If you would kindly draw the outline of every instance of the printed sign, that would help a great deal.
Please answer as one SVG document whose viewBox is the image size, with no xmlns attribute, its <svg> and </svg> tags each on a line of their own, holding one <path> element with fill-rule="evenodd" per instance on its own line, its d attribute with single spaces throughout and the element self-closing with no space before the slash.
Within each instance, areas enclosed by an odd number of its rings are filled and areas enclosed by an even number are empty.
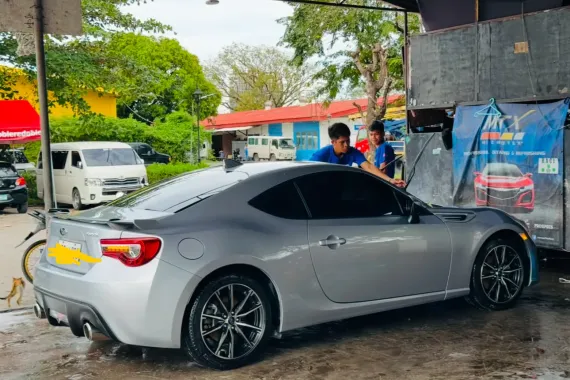
<svg viewBox="0 0 570 380">
<path fill-rule="evenodd" d="M 453 203 L 458 206 L 475 207 L 496 207 L 512 214 L 525 222 L 530 228 L 532 237 L 540 247 L 560 248 L 563 244 L 563 128 L 568 110 L 568 104 L 562 101 L 543 105 L 509 104 L 502 104 L 498 106 L 503 116 L 478 116 L 477 112 L 484 107 L 458 107 L 455 118 L 453 133 Z"/>
</svg>

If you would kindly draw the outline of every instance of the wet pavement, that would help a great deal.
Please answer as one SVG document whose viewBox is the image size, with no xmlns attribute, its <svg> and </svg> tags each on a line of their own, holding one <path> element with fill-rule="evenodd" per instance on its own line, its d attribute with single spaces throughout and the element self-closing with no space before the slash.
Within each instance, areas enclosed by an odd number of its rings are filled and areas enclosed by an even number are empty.
<svg viewBox="0 0 570 380">
<path fill-rule="evenodd" d="M 541 284 L 526 291 L 516 308 L 503 312 L 487 312 L 476 310 L 459 300 L 427 305 L 321 325 L 284 334 L 282 339 L 272 341 L 262 362 L 230 372 L 217 372 L 196 367 L 178 350 L 152 349 L 127 346 L 111 342 L 90 343 L 84 338 L 75 338 L 66 327 L 52 328 L 45 320 L 39 321 L 29 312 L 0 313 L 0 379 L 6 379 L 145 379 L 230 379 L 234 380 L 257 379 L 331 379 L 335 380 L 386 379 L 532 379 L 557 380 L 570 378 L 570 284 L 559 284 L 559 277 L 570 278 L 568 269 L 560 274 L 558 264 L 549 264 L 556 268 L 541 272 Z"/>
</svg>

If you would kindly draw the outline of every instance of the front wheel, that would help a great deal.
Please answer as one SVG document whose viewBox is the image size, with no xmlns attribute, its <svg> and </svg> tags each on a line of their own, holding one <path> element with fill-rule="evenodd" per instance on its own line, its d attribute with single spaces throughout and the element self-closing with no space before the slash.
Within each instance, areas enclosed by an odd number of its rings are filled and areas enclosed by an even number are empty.
<svg viewBox="0 0 570 380">
<path fill-rule="evenodd" d="M 504 310 L 512 307 L 516 302 L 522 293 L 524 286 L 525 273 L 524 258 L 524 254 L 518 247 L 510 241 L 501 239 L 496 239 L 487 243 L 478 255 L 473 268 L 468 301 L 477 307 L 487 310 Z"/>
<path fill-rule="evenodd" d="M 72 194 L 72 205 L 75 210 L 82 210 L 84 206 L 83 205 L 81 200 L 81 196 L 79 190 L 76 188 L 74 188 Z"/>
<path fill-rule="evenodd" d="M 183 346 L 188 355 L 199 364 L 213 369 L 224 370 L 237 368 L 253 362 L 263 351 L 268 339 L 272 333 L 272 313 L 269 296 L 266 288 L 250 277 L 239 275 L 226 275 L 213 280 L 202 289 L 191 305 L 183 338 Z"/>
<path fill-rule="evenodd" d="M 23 256 L 22 261 L 22 270 L 26 278 L 29 282 L 33 284 L 33 272 L 35 268 L 41 257 L 41 254 L 46 245 L 46 240 L 42 239 L 34 243 L 28 247 Z"/>
<path fill-rule="evenodd" d="M 253 161 L 257 162 L 260 161 L 259 155 L 256 153 L 253 155 Z"/>
</svg>

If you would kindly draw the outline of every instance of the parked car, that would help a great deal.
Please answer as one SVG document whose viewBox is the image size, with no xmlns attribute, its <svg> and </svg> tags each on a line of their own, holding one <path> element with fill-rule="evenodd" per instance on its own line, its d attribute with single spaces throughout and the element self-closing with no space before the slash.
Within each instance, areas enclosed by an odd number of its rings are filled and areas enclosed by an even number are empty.
<svg viewBox="0 0 570 380">
<path fill-rule="evenodd" d="M 4 150 L 0 149 L 0 161 L 11 162 L 20 174 L 29 171 L 36 171 L 35 163 L 29 161 L 24 152 L 23 149 L 6 149 Z"/>
<path fill-rule="evenodd" d="M 296 157 L 296 148 L 291 138 L 267 136 L 250 136 L 248 139 L 248 154 L 249 158 L 255 161 L 266 160 L 274 161 L 281 160 L 294 160 Z"/>
<path fill-rule="evenodd" d="M 491 163 L 486 165 L 483 171 L 474 173 L 475 198 L 477 206 L 491 206 L 503 209 L 506 211 L 516 213 L 529 213 L 534 210 L 535 198 L 535 191 L 531 173 L 523 174 L 517 165 L 506 163 Z"/>
<path fill-rule="evenodd" d="M 26 213 L 28 209 L 28 191 L 25 179 L 19 175 L 16 168 L 10 162 L 0 161 L 0 210 L 4 210 L 7 207 L 12 207 L 17 209 L 18 213 Z"/>
<path fill-rule="evenodd" d="M 167 164 L 171 162 L 171 157 L 166 154 L 156 152 L 149 144 L 143 143 L 128 143 L 136 152 L 146 165 L 155 164 L 153 163 Z"/>
<path fill-rule="evenodd" d="M 275 334 L 312 325 L 389 310 L 465 296 L 476 306 L 488 310 L 503 310 L 513 306 L 525 288 L 538 282 L 537 250 L 523 223 L 499 209 L 484 208 L 471 209 L 432 207 L 384 181 L 356 168 L 312 162 L 273 162 L 253 164 L 226 160 L 223 166 L 187 173 L 162 183 L 158 183 L 97 208 L 72 215 L 54 214 L 49 226 L 48 249 L 59 243 L 102 261 L 69 266 L 43 254 L 34 274 L 35 314 L 55 326 L 69 326 L 73 334 L 92 340 L 110 338 L 125 344 L 150 347 L 181 348 L 195 361 L 210 368 L 231 369 L 250 363 L 262 354 L 268 339 Z"/>
<path fill-rule="evenodd" d="M 53 173 L 56 202 L 64 204 L 71 204 L 75 210 L 80 210 L 86 205 L 98 205 L 115 199 L 117 195 L 131 193 L 149 184 L 146 169 L 143 162 L 128 144 L 117 142 L 74 142 L 51 144 Z M 38 198 L 44 199 L 42 155 L 41 151 L 38 158 L 37 181 Z"/>
</svg>

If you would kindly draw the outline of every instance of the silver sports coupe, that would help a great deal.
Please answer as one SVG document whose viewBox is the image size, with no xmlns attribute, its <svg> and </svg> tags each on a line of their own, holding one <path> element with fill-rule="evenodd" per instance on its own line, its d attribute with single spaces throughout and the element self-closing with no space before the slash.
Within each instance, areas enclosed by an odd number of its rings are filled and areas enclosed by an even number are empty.
<svg viewBox="0 0 570 380">
<path fill-rule="evenodd" d="M 256 361 L 270 338 L 286 331 L 342 319 L 464 296 L 476 307 L 495 311 L 513 306 L 525 287 L 538 283 L 537 250 L 523 223 L 500 210 L 488 208 L 466 209 L 427 205 L 409 194 L 359 169 L 329 164 L 295 162 L 239 163 L 226 159 L 224 166 L 188 173 L 145 188 L 99 207 L 77 213 L 55 214 L 49 218 L 47 248 L 36 267 L 34 282 L 36 315 L 54 326 L 68 326 L 73 334 L 93 340 L 112 339 L 129 345 L 182 349 L 197 363 L 215 369 L 232 369 Z"/>
</svg>

